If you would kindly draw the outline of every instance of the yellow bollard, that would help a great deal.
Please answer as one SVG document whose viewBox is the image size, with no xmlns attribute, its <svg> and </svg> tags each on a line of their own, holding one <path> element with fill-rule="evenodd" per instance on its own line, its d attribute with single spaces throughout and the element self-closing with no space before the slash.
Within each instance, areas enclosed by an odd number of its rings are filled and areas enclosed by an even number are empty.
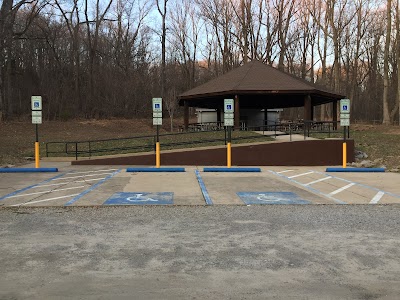
<svg viewBox="0 0 400 300">
<path fill-rule="evenodd" d="M 160 143 L 158 142 L 156 142 L 156 167 L 159 168 L 160 168 Z"/>
<path fill-rule="evenodd" d="M 345 141 L 343 144 L 343 168 L 346 168 L 347 164 L 347 146 Z"/>
<path fill-rule="evenodd" d="M 227 167 L 230 168 L 231 166 L 231 144 L 229 141 L 227 144 Z"/>
<path fill-rule="evenodd" d="M 40 167 L 40 163 L 39 159 L 40 161 L 39 148 L 39 142 L 35 142 L 35 168 L 39 168 Z"/>
</svg>

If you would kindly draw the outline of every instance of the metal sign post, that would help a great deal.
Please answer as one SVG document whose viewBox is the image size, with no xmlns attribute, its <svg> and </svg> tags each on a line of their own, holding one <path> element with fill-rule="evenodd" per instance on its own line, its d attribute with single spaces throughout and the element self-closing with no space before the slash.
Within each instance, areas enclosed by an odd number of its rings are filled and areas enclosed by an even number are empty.
<svg viewBox="0 0 400 300">
<path fill-rule="evenodd" d="M 231 159 L 232 161 L 231 152 L 231 130 L 233 125 L 234 127 L 234 100 L 232 99 L 224 99 L 224 126 L 227 127 L 228 131 L 227 155 L 227 167 L 230 168 L 231 166 Z"/>
<path fill-rule="evenodd" d="M 32 96 L 31 99 L 32 120 L 32 124 L 35 124 L 36 137 L 35 142 L 35 168 L 39 168 L 40 166 L 39 143 L 39 139 L 38 124 L 42 124 L 42 97 L 40 96 Z"/>
<path fill-rule="evenodd" d="M 159 132 L 159 126 L 162 125 L 162 98 L 153 98 L 152 100 L 153 114 L 153 123 L 156 127 L 156 167 L 159 168 L 160 166 L 160 153 Z"/>
<path fill-rule="evenodd" d="M 340 126 L 342 126 L 344 130 L 343 141 L 343 161 L 342 165 L 345 169 L 347 165 L 347 151 L 346 136 L 347 131 L 349 131 L 350 121 L 350 100 L 348 99 L 341 99 L 340 102 Z"/>
</svg>

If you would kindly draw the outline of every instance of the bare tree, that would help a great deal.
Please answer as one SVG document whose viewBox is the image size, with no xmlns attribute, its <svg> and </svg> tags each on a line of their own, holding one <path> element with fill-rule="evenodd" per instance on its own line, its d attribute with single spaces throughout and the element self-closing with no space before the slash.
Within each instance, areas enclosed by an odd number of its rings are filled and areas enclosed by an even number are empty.
<svg viewBox="0 0 400 300">
<path fill-rule="evenodd" d="M 391 28 L 392 24 L 391 19 L 391 5 L 392 1 L 388 0 L 387 3 L 387 16 L 386 35 L 384 55 L 384 72 L 383 77 L 384 75 L 383 96 L 383 118 L 382 123 L 385 124 L 389 124 L 390 122 L 390 116 L 388 99 L 389 79 L 389 54 L 391 39 Z"/>
<path fill-rule="evenodd" d="M 233 16 L 234 14 L 232 6 L 230 4 L 229 0 L 198 0 L 200 7 L 201 14 L 211 28 L 216 40 L 222 59 L 222 72 L 224 73 L 232 69 L 235 64 L 234 45 L 233 36 L 232 34 L 234 26 Z"/>
<path fill-rule="evenodd" d="M 289 31 L 289 27 L 291 23 L 292 18 L 294 14 L 295 4 L 295 0 L 274 0 L 274 5 L 277 12 L 277 16 L 278 18 L 277 22 L 278 26 L 278 42 L 280 49 L 279 59 L 278 64 L 279 69 L 283 70 L 284 66 L 284 60 L 287 48 L 290 42 L 288 41 Z"/>
<path fill-rule="evenodd" d="M 165 97 L 163 100 L 164 102 L 169 115 L 170 121 L 170 131 L 172 132 L 174 128 L 173 129 L 173 124 L 174 116 L 178 108 L 177 96 L 176 89 L 174 86 L 171 86 L 166 93 Z"/>
<path fill-rule="evenodd" d="M 72 4 L 72 8 L 69 8 L 68 11 L 65 10 L 59 0 L 55 0 L 56 5 L 60 11 L 64 20 L 69 33 L 72 45 L 70 49 L 70 56 L 71 66 L 73 70 L 74 87 L 73 98 L 76 107 L 76 111 L 82 111 L 83 105 L 81 97 L 80 84 L 80 40 L 81 42 L 80 33 L 80 16 L 79 5 L 78 0 L 73 0 Z"/>
<path fill-rule="evenodd" d="M 87 103 L 88 107 L 84 110 L 89 116 L 93 116 L 94 112 L 95 90 L 95 69 L 98 64 L 97 59 L 97 53 L 99 41 L 100 29 L 113 2 L 113 0 L 109 0 L 105 4 L 107 5 L 103 10 L 101 9 L 102 3 L 100 0 L 95 0 L 95 5 L 94 16 L 90 18 L 89 5 L 88 0 L 85 0 L 85 6 L 84 11 L 86 27 L 87 31 L 88 53 L 89 70 L 88 74 L 89 78 L 89 94 Z"/>
<path fill-rule="evenodd" d="M 160 5 L 161 1 L 162 0 L 156 0 L 157 8 L 160 15 L 161 15 L 162 21 L 161 46 L 162 48 L 161 53 L 162 57 L 161 66 L 161 97 L 164 97 L 165 92 L 166 76 L 166 34 L 167 30 L 166 25 L 167 10 L 167 6 L 168 0 L 163 0 L 162 5 Z"/>
<path fill-rule="evenodd" d="M 396 15 L 396 51 L 397 71 L 397 102 L 396 100 L 398 111 L 398 124 L 400 127 L 400 1 L 398 0 L 397 0 Z"/>
<path fill-rule="evenodd" d="M 38 1 L 22 0 L 14 3 L 14 0 L 4 0 L 0 8 L 0 91 L 0 119 L 6 119 L 13 114 L 12 88 L 13 84 L 11 75 L 15 66 L 15 60 L 13 48 L 14 41 L 22 37 L 26 32 L 36 17 L 47 3 L 46 1 Z M 18 14 L 24 8 L 26 9 L 23 18 L 20 22 L 18 28 L 15 27 Z"/>
<path fill-rule="evenodd" d="M 197 17 L 197 12 L 189 0 L 185 0 L 180 3 L 176 3 L 176 5 L 171 12 L 171 27 L 174 52 L 179 56 L 178 63 L 180 64 L 183 75 L 182 80 L 185 84 L 184 90 L 192 88 L 195 82 L 196 72 L 196 64 L 199 39 L 201 25 L 201 20 Z"/>
</svg>

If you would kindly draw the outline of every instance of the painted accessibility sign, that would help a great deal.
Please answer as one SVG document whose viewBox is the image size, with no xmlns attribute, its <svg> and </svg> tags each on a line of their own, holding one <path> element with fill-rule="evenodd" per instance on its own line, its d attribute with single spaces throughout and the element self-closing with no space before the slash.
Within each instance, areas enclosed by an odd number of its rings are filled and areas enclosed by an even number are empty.
<svg viewBox="0 0 400 300">
<path fill-rule="evenodd" d="M 238 192 L 237 194 L 241 199 L 244 203 L 249 205 L 252 204 L 308 204 L 311 202 L 299 198 L 298 195 L 292 192 Z"/>
<path fill-rule="evenodd" d="M 136 193 L 128 192 L 120 192 L 113 195 L 102 204 L 105 205 L 169 205 L 173 204 L 173 192 L 160 192 L 156 193 L 140 192 L 134 192 Z"/>
</svg>

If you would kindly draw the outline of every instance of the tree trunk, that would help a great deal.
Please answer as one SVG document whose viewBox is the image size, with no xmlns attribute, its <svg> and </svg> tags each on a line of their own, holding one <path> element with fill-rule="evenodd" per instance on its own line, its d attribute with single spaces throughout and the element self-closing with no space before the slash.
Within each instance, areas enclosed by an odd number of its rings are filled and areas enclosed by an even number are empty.
<svg viewBox="0 0 400 300">
<path fill-rule="evenodd" d="M 397 71 L 397 92 L 396 97 L 397 97 L 398 115 L 398 124 L 400 127 L 400 18 L 400 1 L 398 0 L 397 0 L 396 15 L 396 43 L 397 47 L 396 51 Z"/>
<path fill-rule="evenodd" d="M 0 77 L 0 119 L 7 119 L 11 114 L 10 108 L 12 103 L 10 98 L 11 76 L 10 77 L 11 69 L 12 41 L 13 29 L 13 25 L 15 17 L 15 13 L 13 11 L 13 0 L 3 0 L 0 10 Z"/>
<path fill-rule="evenodd" d="M 384 80 L 383 95 L 383 118 L 382 123 L 385 124 L 390 124 L 390 116 L 388 99 L 389 81 L 389 52 L 390 48 L 391 22 L 391 5 L 392 1 L 388 0 L 387 3 L 387 23 L 386 36 L 384 54 L 384 77 L 383 82 Z"/>
<path fill-rule="evenodd" d="M 159 0 L 157 0 L 157 7 L 160 14 L 162 18 L 162 31 L 161 38 L 162 56 L 161 77 L 161 96 L 163 99 L 165 94 L 166 76 L 166 22 L 167 6 L 168 0 L 164 0 L 162 9 L 159 4 Z"/>
</svg>

